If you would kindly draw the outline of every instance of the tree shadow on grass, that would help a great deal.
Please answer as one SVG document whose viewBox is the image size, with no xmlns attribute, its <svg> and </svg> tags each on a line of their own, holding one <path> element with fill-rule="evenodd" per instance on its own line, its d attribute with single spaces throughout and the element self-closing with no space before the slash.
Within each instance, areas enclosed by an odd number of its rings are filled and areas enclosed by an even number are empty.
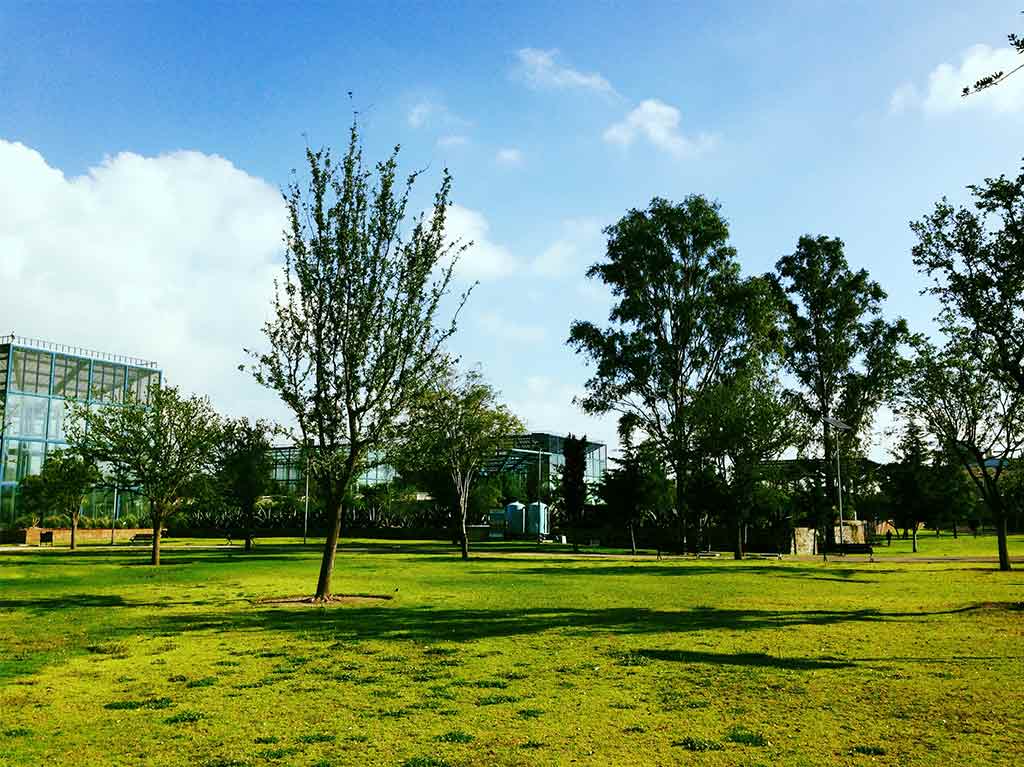
<svg viewBox="0 0 1024 767">
<path fill-rule="evenodd" d="M 962 610 L 931 613 L 911 612 L 888 612 L 871 609 L 840 611 L 821 610 L 799 611 L 741 610 L 704 607 L 673 611 L 632 608 L 585 609 L 560 607 L 523 609 L 440 609 L 391 605 L 343 608 L 264 608 L 255 606 L 251 609 L 179 613 L 159 616 L 153 624 L 158 630 L 180 633 L 208 631 L 225 631 L 301 633 L 354 641 L 377 640 L 409 640 L 426 643 L 471 641 L 480 639 L 525 636 L 552 631 L 578 636 L 597 634 L 641 635 L 658 633 L 679 634 L 719 630 L 742 632 L 793 627 L 914 620 L 930 615 L 941 615 Z"/>
<path fill-rule="evenodd" d="M 763 653 L 716 653 L 681 650 L 669 650 L 643 649 L 633 653 L 654 660 L 693 664 L 703 664 L 769 668 L 791 671 L 834 670 L 853 667 L 857 664 L 842 659 L 824 658 L 799 658 L 771 656 Z"/>
<path fill-rule="evenodd" d="M 611 561 L 607 564 L 596 564 L 588 562 L 577 565 L 558 562 L 538 566 L 534 558 L 530 567 L 516 567 L 500 571 L 492 570 L 477 570 L 473 573 L 482 576 L 495 574 L 517 576 L 559 576 L 580 577 L 603 576 L 660 576 L 677 577 L 747 575 L 805 580 L 815 580 L 868 585 L 881 581 L 875 576 L 903 572 L 895 569 L 837 567 L 819 568 L 813 566 L 769 563 L 759 564 L 699 564 L 683 561 L 676 564 L 647 563 L 619 564 Z M 504 561 L 521 562 L 528 560 L 505 558 Z"/>
</svg>

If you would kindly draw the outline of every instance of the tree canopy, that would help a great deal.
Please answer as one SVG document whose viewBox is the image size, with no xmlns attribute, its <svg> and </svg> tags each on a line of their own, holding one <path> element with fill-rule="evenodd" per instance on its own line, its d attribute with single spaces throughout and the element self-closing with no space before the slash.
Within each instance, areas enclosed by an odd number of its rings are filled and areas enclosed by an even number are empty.
<svg viewBox="0 0 1024 767">
<path fill-rule="evenodd" d="M 402 415 L 425 391 L 447 362 L 445 343 L 455 330 L 455 321 L 465 293 L 446 324 L 439 321 L 442 303 L 451 290 L 454 266 L 465 245 L 451 241 L 445 231 L 452 177 L 445 170 L 430 213 L 409 219 L 407 210 L 410 192 L 419 174 L 411 173 L 403 185 L 398 179 L 397 148 L 372 171 L 365 166 L 357 126 L 353 125 L 344 157 L 337 164 L 329 149 L 306 150 L 307 179 L 292 181 L 286 197 L 288 211 L 285 262 L 276 288 L 272 316 L 263 329 L 270 350 L 252 353 L 255 380 L 277 392 L 296 419 L 301 444 L 311 451 L 311 470 L 329 514 L 327 537 L 315 594 L 316 600 L 329 600 L 344 501 L 370 452 L 382 449 Z"/>
<path fill-rule="evenodd" d="M 211 472 L 221 432 L 221 420 L 206 397 L 184 397 L 176 386 L 152 386 L 146 403 L 129 393 L 124 403 L 111 404 L 95 410 L 85 405 L 75 407 L 68 428 L 68 440 L 73 450 L 117 476 L 121 485 L 133 487 L 148 500 L 153 529 L 151 564 L 159 566 L 161 536 L 164 523 L 190 495 L 192 488 L 200 477 Z"/>
</svg>

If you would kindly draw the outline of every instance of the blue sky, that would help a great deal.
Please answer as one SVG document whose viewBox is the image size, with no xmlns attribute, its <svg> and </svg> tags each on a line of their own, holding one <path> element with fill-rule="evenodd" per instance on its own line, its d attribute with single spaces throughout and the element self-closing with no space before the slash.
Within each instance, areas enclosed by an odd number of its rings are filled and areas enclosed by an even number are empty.
<svg viewBox="0 0 1024 767">
<path fill-rule="evenodd" d="M 891 294 L 886 310 L 927 331 L 933 311 L 910 261 L 908 220 L 922 216 L 942 194 L 960 199 L 965 185 L 994 174 L 1015 172 L 1024 153 L 1024 76 L 991 95 L 963 101 L 955 93 L 961 81 L 1005 61 L 1005 34 L 1022 26 L 1018 2 L 935 3 L 566 3 L 309 4 L 0 4 L 0 245 L 0 277 L 24 287 L 0 312 L 0 328 L 161 359 L 171 379 L 210 394 L 225 411 L 277 414 L 274 403 L 235 370 L 243 347 L 259 343 L 258 325 L 279 245 L 276 191 L 301 161 L 304 142 L 341 146 L 355 107 L 371 157 L 400 142 L 403 169 L 428 168 L 416 204 L 424 204 L 445 165 L 454 173 L 459 233 L 478 240 L 464 276 L 480 279 L 455 345 L 467 364 L 478 364 L 533 427 L 615 438 L 611 421 L 586 419 L 569 404 L 588 373 L 563 345 L 572 318 L 603 319 L 608 298 L 583 278 L 583 270 L 601 255 L 600 228 L 656 195 L 674 199 L 699 191 L 720 200 L 746 271 L 764 272 L 806 232 L 844 238 L 851 265 L 867 268 Z M 128 288 L 111 289 L 120 274 Z"/>
</svg>

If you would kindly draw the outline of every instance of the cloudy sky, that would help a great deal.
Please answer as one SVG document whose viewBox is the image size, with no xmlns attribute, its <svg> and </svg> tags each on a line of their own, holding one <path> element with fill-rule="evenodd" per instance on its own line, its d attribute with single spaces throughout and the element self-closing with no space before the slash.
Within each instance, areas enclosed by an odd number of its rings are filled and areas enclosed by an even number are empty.
<svg viewBox="0 0 1024 767">
<path fill-rule="evenodd" d="M 809 3 L 365 3 L 344 9 L 285 5 L 3 3 L 0 14 L 0 330 L 159 360 L 171 381 L 210 395 L 225 413 L 282 416 L 276 400 L 237 370 L 245 347 L 259 346 L 272 280 L 281 258 L 282 187 L 309 144 L 342 146 L 355 107 L 372 157 L 399 143 L 405 170 L 427 168 L 416 204 L 426 204 L 444 166 L 455 176 L 452 232 L 476 241 L 461 268 L 462 281 L 479 280 L 454 346 L 466 365 L 478 364 L 532 429 L 577 432 L 615 443 L 613 421 L 585 418 L 571 403 L 588 371 L 563 345 L 573 318 L 604 319 L 609 298 L 582 274 L 602 254 L 602 228 L 655 195 L 676 199 L 698 191 L 720 200 L 746 271 L 764 272 L 806 232 L 840 236 L 853 266 L 867 268 L 890 292 L 886 311 L 928 331 L 933 309 L 911 264 L 908 220 L 922 216 L 942 194 L 961 200 L 964 185 L 1019 168 L 1024 149 L 1024 72 L 986 95 L 960 99 L 961 84 L 1015 64 L 1004 35 L 1024 31 L 1021 2 Z"/>
</svg>

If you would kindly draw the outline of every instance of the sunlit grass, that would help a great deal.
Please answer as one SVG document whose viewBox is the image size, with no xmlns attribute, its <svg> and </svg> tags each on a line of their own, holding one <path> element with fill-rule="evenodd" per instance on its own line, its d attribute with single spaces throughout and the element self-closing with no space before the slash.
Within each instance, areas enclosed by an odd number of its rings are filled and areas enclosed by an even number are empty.
<svg viewBox="0 0 1024 767">
<path fill-rule="evenodd" d="M 260 604 L 262 598 L 309 593 L 319 564 L 316 548 L 265 541 L 249 556 L 235 550 L 169 545 L 162 568 L 150 568 L 140 550 L 94 549 L 0 555 L 0 765 L 31 765 L 449 765 L 453 767 L 550 764 L 849 765 L 1018 764 L 1024 761 L 1024 645 L 1024 574 L 996 572 L 993 564 L 647 560 L 546 557 L 508 547 L 488 547 L 466 564 L 441 543 L 353 542 L 339 558 L 335 581 L 338 592 L 389 595 L 392 599 L 328 608 Z M 964 553 L 994 539 L 961 538 Z"/>
</svg>

